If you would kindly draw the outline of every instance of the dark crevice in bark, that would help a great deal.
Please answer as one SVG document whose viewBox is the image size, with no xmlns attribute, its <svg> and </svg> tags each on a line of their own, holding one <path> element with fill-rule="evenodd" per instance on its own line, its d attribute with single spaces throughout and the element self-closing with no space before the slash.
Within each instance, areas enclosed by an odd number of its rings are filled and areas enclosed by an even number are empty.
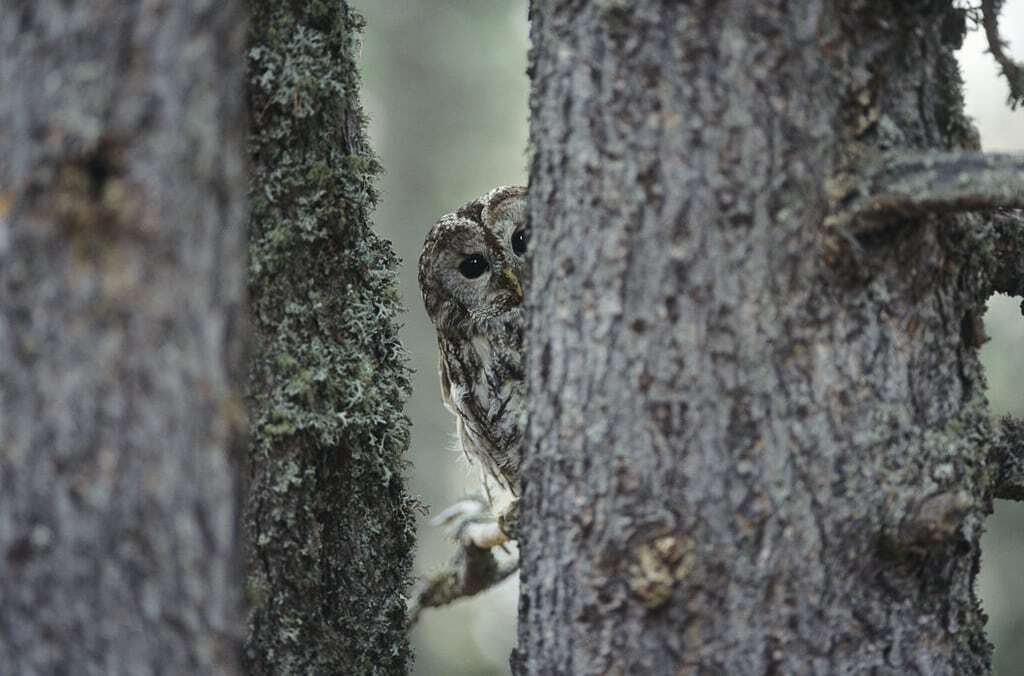
<svg viewBox="0 0 1024 676">
<path fill-rule="evenodd" d="M 915 498 L 899 510 L 904 516 L 889 534 L 889 545 L 895 549 L 912 551 L 929 548 L 947 541 L 959 534 L 965 517 L 970 514 L 975 505 L 970 495 L 963 491 L 942 492 L 922 498 Z"/>
</svg>

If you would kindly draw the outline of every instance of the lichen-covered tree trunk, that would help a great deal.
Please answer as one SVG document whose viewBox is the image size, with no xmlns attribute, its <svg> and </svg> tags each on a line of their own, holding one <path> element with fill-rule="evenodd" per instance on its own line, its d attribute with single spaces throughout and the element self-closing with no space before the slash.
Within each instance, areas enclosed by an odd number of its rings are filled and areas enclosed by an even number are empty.
<svg viewBox="0 0 1024 676">
<path fill-rule="evenodd" d="M 71 3 L 55 0 L 0 2 L 0 672 L 6 674 L 235 674 L 240 670 L 242 569 L 237 543 L 239 469 L 244 449 L 245 419 L 241 396 L 246 184 L 244 170 L 244 15 L 241 2 Z"/>
<path fill-rule="evenodd" d="M 994 495 L 1013 495 L 1007 484 L 1020 481 L 1021 439 L 1011 429 L 994 445 L 977 354 L 985 299 L 995 290 L 1020 290 L 1020 214 L 1005 212 L 998 219 L 963 211 L 1021 204 L 1021 161 L 976 153 L 976 136 L 963 114 L 955 49 L 964 32 L 964 13 L 945 1 L 580 2 L 534 2 L 531 207 L 535 257 L 529 360 L 530 420 L 523 481 L 522 586 L 517 674 L 859 673 L 978 674 L 988 671 L 990 649 L 974 588 L 982 526 Z"/>
<path fill-rule="evenodd" d="M 246 650 L 246 666 L 251 674 L 404 674 L 410 661 L 403 590 L 410 574 L 413 538 L 412 503 L 403 486 L 404 453 L 408 442 L 408 423 L 401 410 L 409 390 L 408 374 L 397 335 L 396 256 L 369 228 L 369 216 L 377 196 L 372 182 L 380 167 L 366 143 L 355 62 L 360 21 L 343 2 L 285 3 L 262 0 L 252 3 L 249 91 L 252 116 L 252 207 L 249 281 L 256 346 L 251 375 L 252 448 L 246 524 L 250 545 L 249 588 L 253 608 Z"/>
</svg>

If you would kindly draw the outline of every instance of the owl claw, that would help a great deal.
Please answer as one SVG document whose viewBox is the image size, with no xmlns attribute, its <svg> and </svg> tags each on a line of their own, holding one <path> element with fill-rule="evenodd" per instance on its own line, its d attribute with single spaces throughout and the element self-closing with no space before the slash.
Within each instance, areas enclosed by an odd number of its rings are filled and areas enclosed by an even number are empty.
<svg viewBox="0 0 1024 676">
<path fill-rule="evenodd" d="M 509 541 L 509 537 L 500 527 L 492 514 L 484 521 L 471 521 L 463 523 L 456 535 L 458 541 L 464 545 L 471 544 L 481 549 L 491 549 L 505 544 Z"/>
<path fill-rule="evenodd" d="M 430 521 L 433 526 L 446 526 L 453 539 L 465 546 L 471 544 L 481 549 L 489 549 L 504 545 L 512 539 L 509 526 L 514 525 L 514 521 L 507 518 L 509 514 L 515 511 L 516 503 L 498 517 L 494 515 L 488 502 L 478 496 L 470 496 L 448 507 Z"/>
<path fill-rule="evenodd" d="M 497 518 L 497 523 L 502 532 L 505 533 L 510 540 L 518 540 L 519 512 L 519 502 L 518 499 L 511 502 L 508 506 Z"/>
<path fill-rule="evenodd" d="M 471 519 L 481 514 L 489 512 L 490 507 L 488 503 L 478 496 L 470 496 L 451 505 L 430 520 L 431 526 L 448 526 L 467 519 Z"/>
<path fill-rule="evenodd" d="M 514 501 L 496 518 L 489 501 L 479 496 L 470 496 L 448 507 L 431 520 L 432 525 L 446 527 L 452 536 L 461 546 L 449 567 L 423 580 L 418 584 L 409 601 L 410 627 L 416 623 L 423 609 L 444 606 L 457 599 L 472 596 L 496 585 L 518 570 L 518 554 L 513 548 L 511 552 L 504 545 L 516 538 L 518 519 L 518 501 Z M 495 555 L 498 548 L 504 550 L 504 555 Z"/>
</svg>

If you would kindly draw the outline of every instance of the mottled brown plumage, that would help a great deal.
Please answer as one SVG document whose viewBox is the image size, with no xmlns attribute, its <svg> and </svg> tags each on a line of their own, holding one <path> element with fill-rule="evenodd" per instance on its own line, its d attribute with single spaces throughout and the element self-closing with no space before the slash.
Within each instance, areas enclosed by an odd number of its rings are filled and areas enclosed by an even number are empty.
<svg viewBox="0 0 1024 676">
<path fill-rule="evenodd" d="M 523 372 L 524 287 L 529 283 L 525 255 L 529 232 L 526 228 L 525 187 L 508 186 L 497 188 L 440 219 L 430 231 L 420 258 L 419 281 L 426 309 L 438 332 L 441 388 L 444 402 L 456 417 L 459 442 L 468 458 L 479 463 L 487 474 L 512 493 L 518 495 L 518 476 L 525 415 Z"/>
</svg>

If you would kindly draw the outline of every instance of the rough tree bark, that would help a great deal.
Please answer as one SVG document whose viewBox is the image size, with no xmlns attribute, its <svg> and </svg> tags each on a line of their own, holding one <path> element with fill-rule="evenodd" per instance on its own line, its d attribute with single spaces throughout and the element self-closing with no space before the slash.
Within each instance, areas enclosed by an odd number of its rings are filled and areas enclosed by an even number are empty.
<svg viewBox="0 0 1024 676">
<path fill-rule="evenodd" d="M 238 479 L 246 426 L 241 396 L 241 318 L 244 287 L 244 15 L 241 2 L 97 3 L 30 0 L 0 3 L 0 663 L 4 674 L 238 674 L 241 639 L 241 559 L 237 554 Z"/>
<path fill-rule="evenodd" d="M 954 49 L 963 37 L 965 13 L 944 0 L 568 2 L 533 3 L 531 215 L 536 253 L 529 355 L 530 419 L 523 485 L 522 586 L 517 674 L 831 673 L 978 674 L 989 671 L 990 650 L 974 586 L 982 525 L 995 497 L 1021 497 L 1024 448 L 1019 422 L 991 423 L 977 351 L 984 337 L 979 321 L 991 292 L 1021 290 L 1022 222 L 1019 212 L 965 213 L 1023 204 L 1021 158 L 981 156 L 964 110 Z"/>
<path fill-rule="evenodd" d="M 404 674 L 410 662 L 403 591 L 409 577 L 414 533 L 410 501 L 402 476 L 409 425 L 401 410 L 409 391 L 409 378 L 397 333 L 396 259 L 389 245 L 369 230 L 369 214 L 377 197 L 372 181 L 380 168 L 366 142 L 354 58 L 361 21 L 342 2 L 286 3 L 263 0 L 253 3 L 249 87 L 253 129 L 250 150 L 253 161 L 250 284 L 256 347 L 251 376 L 252 451 L 246 526 L 250 545 L 250 599 L 253 605 L 245 663 L 251 674 Z"/>
</svg>

